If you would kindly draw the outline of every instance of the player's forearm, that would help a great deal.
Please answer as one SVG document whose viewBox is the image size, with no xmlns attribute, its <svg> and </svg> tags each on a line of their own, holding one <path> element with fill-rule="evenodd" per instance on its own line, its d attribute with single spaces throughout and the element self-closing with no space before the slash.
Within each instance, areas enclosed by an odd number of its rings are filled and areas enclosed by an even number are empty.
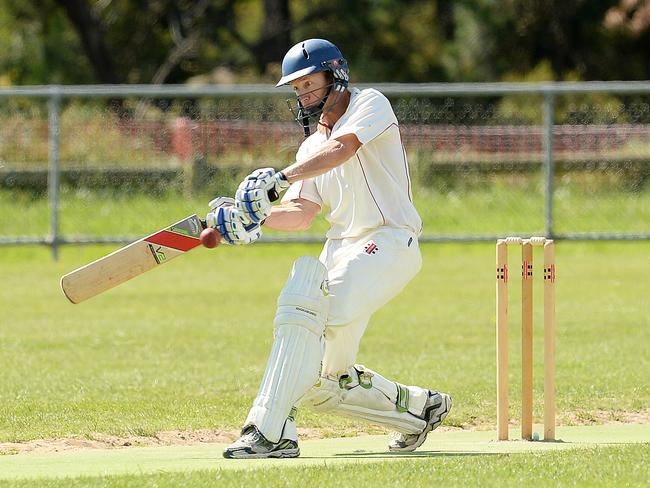
<svg viewBox="0 0 650 488">
<path fill-rule="evenodd" d="M 341 140 L 335 139 L 328 141 L 321 145 L 317 151 L 304 160 L 295 163 L 282 170 L 282 172 L 290 183 L 321 175 L 342 164 L 353 156 L 361 145 L 353 134 L 341 138 Z"/>
<path fill-rule="evenodd" d="M 315 216 L 321 208 L 315 203 L 300 200 L 298 201 L 294 200 L 277 205 L 273 207 L 271 215 L 265 220 L 264 227 L 284 231 L 299 231 L 308 229 L 311 225 Z"/>
</svg>

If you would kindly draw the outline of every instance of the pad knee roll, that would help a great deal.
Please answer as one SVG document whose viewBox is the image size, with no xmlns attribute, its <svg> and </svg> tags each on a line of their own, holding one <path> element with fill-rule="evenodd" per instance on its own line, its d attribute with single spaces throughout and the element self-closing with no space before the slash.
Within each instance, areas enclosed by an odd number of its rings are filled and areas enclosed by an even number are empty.
<svg viewBox="0 0 650 488">
<path fill-rule="evenodd" d="M 327 270 L 323 264 L 313 257 L 304 256 L 297 259 L 292 269 L 287 282 L 278 299 L 278 306 L 274 324 L 276 329 L 284 325 L 297 325 L 307 329 L 320 337 L 324 332 L 329 306 L 327 283 Z"/>
</svg>

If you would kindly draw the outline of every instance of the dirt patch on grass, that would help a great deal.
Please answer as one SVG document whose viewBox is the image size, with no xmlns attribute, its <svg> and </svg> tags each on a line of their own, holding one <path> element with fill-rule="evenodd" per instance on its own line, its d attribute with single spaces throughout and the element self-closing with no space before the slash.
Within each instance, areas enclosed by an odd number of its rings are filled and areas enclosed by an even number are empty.
<svg viewBox="0 0 650 488">
<path fill-rule="evenodd" d="M 594 411 L 574 412 L 563 415 L 561 419 L 563 425 L 585 425 L 608 424 L 650 424 L 650 406 L 648 408 L 639 412 L 611 411 Z"/>
<path fill-rule="evenodd" d="M 0 455 L 10 455 L 28 453 L 43 453 L 95 449 L 114 449 L 134 447 L 144 447 L 188 445 L 194 445 L 204 443 L 229 443 L 237 439 L 240 433 L 238 430 L 216 430 L 202 429 L 194 431 L 183 431 L 177 430 L 161 432 L 152 437 L 142 436 L 130 436 L 122 437 L 113 435 L 97 433 L 92 434 L 86 438 L 72 438 L 43 439 L 21 442 L 10 442 L 0 443 Z M 366 430 L 349 430 L 345 431 L 319 428 L 299 428 L 298 433 L 301 440 L 328 438 L 337 437 L 356 437 L 388 433 L 388 430 L 375 426 L 371 426 Z M 456 427 L 440 427 L 438 431 L 455 430 L 462 430 Z"/>
<path fill-rule="evenodd" d="M 180 445 L 188 445 L 204 443 L 226 443 L 231 442 L 238 437 L 238 431 L 200 429 L 195 431 L 181 431 L 177 430 L 161 432 L 152 437 L 144 436 L 128 436 L 124 437 L 100 433 L 94 433 L 85 438 L 74 438 L 43 439 L 14 443 L 0 443 L 0 454 L 12 454 L 36 452 L 41 453 L 88 449 L 107 449 L 118 448 Z"/>
<path fill-rule="evenodd" d="M 10 442 L 0 443 L 0 455 L 8 455 L 24 453 L 40 453 L 90 449 L 106 449 L 136 447 L 168 446 L 177 445 L 192 445 L 204 443 L 229 443 L 238 438 L 240 432 L 236 430 L 217 430 L 202 429 L 193 431 L 185 431 L 175 430 L 161 432 L 152 437 L 144 436 L 128 436 L 124 437 L 100 433 L 94 433 L 85 438 L 74 438 L 42 439 L 23 442 Z M 299 428 L 298 432 L 301 439 L 310 439 L 330 437 L 336 436 L 336 432 L 326 429 Z M 347 435 L 370 435 L 365 432 L 347 433 Z"/>
</svg>

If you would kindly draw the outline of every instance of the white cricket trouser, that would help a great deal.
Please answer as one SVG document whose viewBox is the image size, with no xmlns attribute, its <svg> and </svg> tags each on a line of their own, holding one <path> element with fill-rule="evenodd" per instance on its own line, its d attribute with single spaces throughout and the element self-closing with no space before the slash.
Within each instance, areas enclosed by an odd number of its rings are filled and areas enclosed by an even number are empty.
<svg viewBox="0 0 650 488">
<path fill-rule="evenodd" d="M 355 363 L 360 341 L 371 315 L 395 297 L 420 270 L 422 262 L 416 234 L 408 230 L 383 227 L 361 237 L 327 241 L 319 259 L 324 263 L 328 270 L 330 301 L 325 338 L 325 348 L 322 375 L 337 375 L 344 372 Z"/>
</svg>

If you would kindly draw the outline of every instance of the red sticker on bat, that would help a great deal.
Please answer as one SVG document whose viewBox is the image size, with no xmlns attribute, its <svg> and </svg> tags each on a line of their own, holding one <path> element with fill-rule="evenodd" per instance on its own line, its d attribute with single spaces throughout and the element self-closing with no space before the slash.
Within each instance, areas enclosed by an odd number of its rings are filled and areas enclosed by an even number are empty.
<svg viewBox="0 0 650 488">
<path fill-rule="evenodd" d="M 163 230 L 155 234 L 146 238 L 145 241 L 155 244 L 161 245 L 181 251 L 186 252 L 200 245 L 201 244 L 200 239 L 179 234 L 165 230 Z"/>
</svg>

